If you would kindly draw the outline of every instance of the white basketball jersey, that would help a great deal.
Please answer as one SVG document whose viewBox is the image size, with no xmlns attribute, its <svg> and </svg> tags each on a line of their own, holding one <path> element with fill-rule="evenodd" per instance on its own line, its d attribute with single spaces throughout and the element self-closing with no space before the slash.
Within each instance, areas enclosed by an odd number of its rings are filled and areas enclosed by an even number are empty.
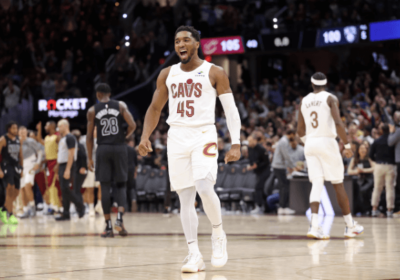
<svg viewBox="0 0 400 280">
<path fill-rule="evenodd" d="M 212 64 L 204 60 L 203 64 L 196 69 L 190 72 L 185 72 L 180 69 L 181 63 L 176 64 L 172 66 L 166 81 L 169 94 L 169 115 L 167 123 L 172 126 L 188 126 L 192 127 L 208 125 L 215 125 L 215 110 L 217 94 L 216 90 L 211 84 L 209 77 L 209 72 L 213 64 Z"/>
<path fill-rule="evenodd" d="M 322 91 L 316 94 L 314 93 L 309 93 L 302 101 L 301 111 L 306 125 L 306 134 L 307 138 L 320 137 L 325 137 L 336 138 L 337 136 L 336 128 L 334 120 L 331 114 L 331 109 L 326 101 L 331 94 L 325 91 Z"/>
</svg>

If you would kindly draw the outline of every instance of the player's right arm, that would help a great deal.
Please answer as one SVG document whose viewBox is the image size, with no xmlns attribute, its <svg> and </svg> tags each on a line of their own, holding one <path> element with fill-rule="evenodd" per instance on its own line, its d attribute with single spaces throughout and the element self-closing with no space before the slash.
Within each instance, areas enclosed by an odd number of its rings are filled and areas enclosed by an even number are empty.
<svg viewBox="0 0 400 280">
<path fill-rule="evenodd" d="M 0 155 L 3 148 L 4 147 L 6 146 L 6 140 L 4 136 L 3 135 L 0 139 Z M 0 166 L 0 179 L 4 177 L 4 174 Z"/>
<path fill-rule="evenodd" d="M 36 127 L 37 131 L 37 140 L 40 144 L 44 145 L 44 141 L 42 135 L 42 124 L 43 123 L 39 122 Z"/>
<path fill-rule="evenodd" d="M 302 103 L 301 101 L 300 106 L 298 118 L 297 133 L 301 139 L 304 144 L 305 144 L 306 127 L 304 119 L 301 108 L 302 107 Z"/>
<path fill-rule="evenodd" d="M 337 133 L 345 145 L 349 144 L 348 142 L 347 135 L 345 129 L 345 127 L 341 119 L 339 109 L 339 104 L 338 100 L 335 96 L 331 95 L 330 95 L 327 100 L 328 105 L 331 109 L 331 113 L 332 117 L 334 120 L 336 128 Z M 351 148 L 349 149 L 345 148 L 344 155 L 348 158 L 352 157 L 353 155 Z"/>
<path fill-rule="evenodd" d="M 141 137 L 141 141 L 139 145 L 139 152 L 141 156 L 145 156 L 152 151 L 151 143 L 149 140 L 149 138 L 158 124 L 161 113 L 165 105 L 168 100 L 168 89 L 166 85 L 166 81 L 170 71 L 170 67 L 169 67 L 162 70 L 159 75 L 157 81 L 157 87 L 153 96 L 152 101 L 146 113 L 144 121 L 143 132 Z"/>
<path fill-rule="evenodd" d="M 86 144 L 88 156 L 88 169 L 93 172 L 94 168 L 93 157 L 92 157 L 94 141 L 94 129 L 95 111 L 94 106 L 93 106 L 88 110 L 87 115 L 87 127 Z"/>
</svg>

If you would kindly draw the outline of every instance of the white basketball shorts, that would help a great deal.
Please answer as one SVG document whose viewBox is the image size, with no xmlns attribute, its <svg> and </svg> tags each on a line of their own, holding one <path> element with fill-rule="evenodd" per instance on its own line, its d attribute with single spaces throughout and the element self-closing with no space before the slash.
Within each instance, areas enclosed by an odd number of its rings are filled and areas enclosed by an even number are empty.
<svg viewBox="0 0 400 280">
<path fill-rule="evenodd" d="M 34 154 L 31 156 L 23 160 L 23 177 L 21 177 L 20 182 L 20 187 L 23 188 L 28 184 L 34 185 L 35 173 L 36 172 L 32 170 L 34 167 L 36 163 L 36 155 Z"/>
<path fill-rule="evenodd" d="M 183 127 L 171 126 L 168 132 L 167 148 L 168 158 L 168 164 L 171 187 L 174 191 L 194 186 L 195 181 L 206 178 L 210 173 L 215 183 L 217 175 L 218 165 L 217 161 L 218 157 L 217 139 L 218 139 L 217 133 L 215 125 L 205 125 L 207 126 L 195 127 Z"/>
<path fill-rule="evenodd" d="M 307 138 L 305 145 L 305 155 L 308 168 L 308 172 L 310 183 L 315 179 L 322 178 L 326 181 L 338 183 L 343 182 L 344 176 L 344 166 L 342 157 L 340 153 L 339 146 L 335 138 L 321 137 L 316 138 Z"/>
</svg>

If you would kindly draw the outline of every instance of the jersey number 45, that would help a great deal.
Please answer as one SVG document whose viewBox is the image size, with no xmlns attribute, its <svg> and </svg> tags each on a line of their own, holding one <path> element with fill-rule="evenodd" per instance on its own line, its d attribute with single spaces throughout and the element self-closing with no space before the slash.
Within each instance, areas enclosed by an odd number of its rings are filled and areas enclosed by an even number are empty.
<svg viewBox="0 0 400 280">
<path fill-rule="evenodd" d="M 194 108 L 191 104 L 195 103 L 194 102 L 193 100 L 187 100 L 186 102 L 186 113 L 185 111 L 185 101 L 179 102 L 177 108 L 177 113 L 182 115 L 180 116 L 184 118 L 185 112 L 187 117 L 193 117 L 194 113 Z"/>
</svg>

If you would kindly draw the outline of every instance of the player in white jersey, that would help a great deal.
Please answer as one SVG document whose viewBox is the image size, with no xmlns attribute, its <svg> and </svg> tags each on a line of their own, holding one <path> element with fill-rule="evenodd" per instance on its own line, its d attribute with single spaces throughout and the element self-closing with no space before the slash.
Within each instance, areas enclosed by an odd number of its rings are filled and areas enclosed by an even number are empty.
<svg viewBox="0 0 400 280">
<path fill-rule="evenodd" d="M 157 88 L 154 94 L 152 102 L 145 116 L 144 127 L 138 152 L 143 156 L 152 151 L 149 139 L 159 120 L 160 114 L 165 104 L 169 99 L 169 117 L 167 122 L 170 126 L 168 133 L 168 159 L 171 188 L 178 193 L 181 205 L 181 218 L 183 229 L 189 248 L 189 254 L 182 268 L 182 272 L 197 272 L 205 269 L 203 258 L 198 248 L 197 235 L 198 219 L 194 204 L 197 191 L 201 197 L 204 209 L 212 225 L 212 253 L 211 262 L 214 267 L 221 267 L 226 264 L 228 257 L 226 247 L 227 240 L 226 235 L 222 228 L 222 222 L 220 201 L 214 189 L 217 173 L 217 160 L 218 156 L 217 141 L 217 133 L 215 125 L 215 110 L 216 98 L 219 97 L 225 113 L 232 142 L 232 147 L 225 157 L 225 162 L 236 161 L 240 159 L 240 134 L 241 124 L 240 119 L 227 76 L 223 69 L 198 58 L 198 52 L 200 37 L 198 31 L 189 26 L 180 26 L 175 33 L 175 51 L 182 62 L 162 70 L 157 80 Z"/>
<path fill-rule="evenodd" d="M 312 184 L 312 189 L 310 195 L 310 204 L 312 215 L 310 228 L 307 236 L 311 238 L 320 239 L 329 239 L 329 236 L 324 234 L 321 227 L 318 224 L 318 215 L 321 193 L 324 187 L 324 181 L 330 181 L 335 189 L 337 200 L 344 216 L 346 226 L 344 235 L 348 238 L 354 237 L 363 232 L 364 228 L 353 220 L 350 210 L 348 198 L 343 184 L 344 174 L 344 167 L 338 144 L 336 140 L 337 134 L 345 145 L 344 155 L 349 158 L 353 155 L 350 144 L 348 142 L 344 125 L 340 117 L 339 106 L 339 102 L 335 96 L 325 91 L 325 87 L 327 83 L 326 77 L 323 73 L 317 72 L 312 76 L 311 80 L 314 91 L 302 99 L 299 115 L 297 131 L 302 140 L 305 144 L 305 154 L 309 175 L 309 179 Z"/>
</svg>

